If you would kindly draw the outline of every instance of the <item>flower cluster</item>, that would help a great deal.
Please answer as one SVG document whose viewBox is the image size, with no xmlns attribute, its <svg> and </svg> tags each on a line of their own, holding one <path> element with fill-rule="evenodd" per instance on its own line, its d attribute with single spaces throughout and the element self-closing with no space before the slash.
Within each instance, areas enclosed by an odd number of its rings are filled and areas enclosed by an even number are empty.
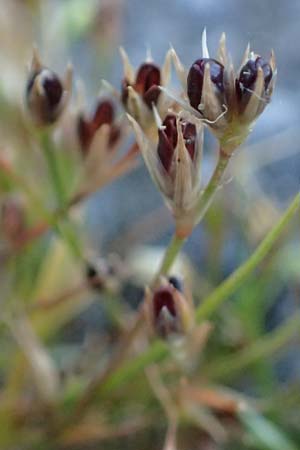
<svg viewBox="0 0 300 450">
<path fill-rule="evenodd" d="M 230 154 L 244 141 L 251 130 L 254 123 L 269 102 L 273 91 L 276 77 L 276 67 L 274 54 L 272 51 L 269 61 L 251 51 L 248 44 L 239 71 L 235 71 L 226 48 L 225 33 L 221 37 L 218 51 L 218 55 L 216 59 L 210 57 L 206 41 L 206 31 L 204 30 L 202 38 L 202 58 L 196 60 L 187 73 L 174 50 L 173 55 L 174 63 L 181 80 L 184 80 L 184 93 L 186 101 L 186 108 L 199 119 L 204 121 L 219 140 L 223 151 Z"/>
<path fill-rule="evenodd" d="M 138 72 L 135 83 L 132 88 L 135 92 L 136 104 L 141 104 L 141 96 L 146 105 L 147 113 L 140 106 L 138 115 L 127 107 L 136 138 L 151 176 L 161 192 L 173 214 L 176 224 L 176 234 L 183 237 L 189 235 L 195 225 L 201 218 L 210 200 L 200 185 L 201 162 L 203 139 L 203 125 L 207 126 L 219 141 L 220 164 L 209 188 L 212 194 L 216 191 L 222 174 L 232 154 L 246 138 L 252 129 L 254 123 L 271 99 L 276 76 L 276 67 L 273 51 L 269 61 L 265 61 L 262 57 L 250 51 L 248 45 L 239 70 L 235 71 L 226 48 L 225 33 L 221 36 L 217 59 L 211 58 L 207 48 L 205 29 L 202 38 L 202 58 L 197 59 L 187 71 L 173 48 L 168 52 L 166 60 L 172 59 L 184 91 L 179 95 L 173 94 L 165 84 L 160 86 L 160 95 L 157 86 L 160 77 L 156 66 L 143 65 Z M 163 109 L 159 101 L 162 93 L 169 98 L 168 110 Z M 152 122 L 149 118 L 149 99 L 151 99 Z M 153 118 L 157 126 L 154 134 L 152 125 Z"/>
<path fill-rule="evenodd" d="M 75 120 L 76 138 L 81 155 L 82 167 L 78 190 L 73 199 L 73 204 L 131 168 L 136 154 L 136 148 L 139 148 L 152 179 L 162 194 L 174 218 L 176 238 L 183 241 L 190 235 L 195 225 L 199 222 L 221 184 L 223 174 L 232 154 L 246 138 L 252 129 L 254 123 L 270 101 L 276 78 L 276 66 L 273 51 L 268 61 L 253 52 L 247 47 L 239 69 L 235 70 L 226 48 L 225 33 L 221 37 L 217 56 L 213 59 L 208 53 L 205 29 L 202 36 L 202 56 L 195 61 L 188 70 L 184 67 L 174 49 L 170 49 L 161 68 L 148 57 L 137 70 L 133 68 L 125 51 L 121 47 L 121 55 L 124 67 L 124 73 L 120 91 L 112 90 L 126 112 L 137 141 L 127 154 L 116 162 L 115 157 L 125 134 L 123 116 L 117 118 L 115 101 L 107 93 L 97 101 L 93 112 L 89 114 L 81 110 L 77 112 Z M 68 66 L 64 82 L 51 70 L 43 65 L 35 52 L 26 89 L 26 102 L 31 118 L 37 126 L 44 127 L 57 122 L 66 108 L 71 93 L 72 71 Z M 159 285 L 146 291 L 145 306 L 151 329 L 161 336 L 185 332 L 190 326 L 190 308 L 181 290 L 169 280 L 163 278 Z M 219 141 L 219 158 L 214 172 L 206 187 L 201 186 L 201 173 L 204 125 L 208 128 Z M 172 61 L 183 89 L 180 94 L 173 94 L 169 89 Z M 94 280 L 96 271 L 92 267 L 89 274 Z"/>
</svg>

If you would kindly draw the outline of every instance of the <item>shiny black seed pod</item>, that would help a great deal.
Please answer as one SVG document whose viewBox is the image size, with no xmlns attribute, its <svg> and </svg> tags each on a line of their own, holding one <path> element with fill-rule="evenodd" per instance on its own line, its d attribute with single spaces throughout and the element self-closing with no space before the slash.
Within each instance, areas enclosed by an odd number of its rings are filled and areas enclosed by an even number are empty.
<svg viewBox="0 0 300 450">
<path fill-rule="evenodd" d="M 214 59 L 210 58 L 202 58 L 195 61 L 191 67 L 188 74 L 187 81 L 187 92 L 188 96 L 191 106 L 197 110 L 201 101 L 203 85 L 205 68 L 206 64 L 208 63 L 210 67 L 210 76 L 212 82 L 220 92 L 224 91 L 223 81 L 224 71 L 224 66 L 220 63 Z"/>
<path fill-rule="evenodd" d="M 262 57 L 258 57 L 254 60 L 249 60 L 241 69 L 238 81 L 241 89 L 245 88 L 250 90 L 254 88 L 254 85 L 256 81 L 259 67 L 263 70 L 264 78 L 264 85 L 265 89 L 267 89 L 273 75 L 272 69 L 269 63 L 265 61 Z"/>
</svg>

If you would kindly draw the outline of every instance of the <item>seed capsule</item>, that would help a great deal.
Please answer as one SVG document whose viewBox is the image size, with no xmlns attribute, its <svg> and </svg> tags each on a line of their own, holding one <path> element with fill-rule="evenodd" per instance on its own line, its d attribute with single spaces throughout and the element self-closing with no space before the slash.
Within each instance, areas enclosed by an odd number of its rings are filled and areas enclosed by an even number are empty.
<svg viewBox="0 0 300 450">
<path fill-rule="evenodd" d="M 163 123 L 163 127 L 158 132 L 159 138 L 157 151 L 161 162 L 166 171 L 169 173 L 175 150 L 177 146 L 178 140 L 178 133 L 176 121 L 176 116 L 169 114 L 165 119 Z M 195 144 L 197 131 L 195 125 L 185 121 L 180 120 L 180 124 L 186 148 L 192 160 L 193 160 L 195 152 Z"/>
<path fill-rule="evenodd" d="M 181 332 L 181 325 L 179 315 L 178 307 L 176 304 L 175 293 L 175 287 L 166 285 L 161 287 L 155 291 L 152 299 L 153 305 L 153 320 L 154 326 L 158 335 L 162 337 L 166 337 L 172 334 Z"/>
<path fill-rule="evenodd" d="M 264 87 L 266 91 L 272 78 L 273 74 L 272 68 L 271 68 L 270 64 L 265 61 L 262 57 L 258 57 L 254 60 L 249 60 L 241 69 L 238 81 L 241 88 L 243 91 L 243 88 L 248 89 L 253 89 L 255 82 L 257 78 L 258 70 L 259 67 L 262 68 L 264 77 Z"/>
<path fill-rule="evenodd" d="M 157 149 L 158 155 L 163 166 L 167 172 L 170 170 L 171 165 L 175 149 L 177 145 L 178 137 L 176 122 L 176 116 L 172 115 L 168 115 L 165 119 L 163 123 L 164 129 L 160 129 L 158 132 L 159 136 L 158 148 Z"/>
<path fill-rule="evenodd" d="M 187 79 L 187 92 L 190 103 L 192 107 L 198 110 L 200 105 L 201 101 L 203 86 L 205 67 L 208 63 L 210 68 L 210 76 L 212 82 L 219 92 L 224 92 L 223 79 L 224 69 L 223 65 L 214 59 L 210 58 L 203 58 L 195 61 L 189 71 Z"/>
<path fill-rule="evenodd" d="M 63 87 L 61 81 L 55 73 L 47 69 L 44 69 L 39 72 L 33 74 L 28 83 L 26 91 L 27 95 L 27 105 L 33 116 L 35 116 L 38 121 L 49 124 L 54 123 L 60 112 L 59 106 L 62 99 L 63 91 Z"/>
<path fill-rule="evenodd" d="M 111 125 L 109 136 L 109 145 L 114 145 L 118 139 L 120 135 L 120 128 L 113 124 L 115 117 L 115 112 L 114 107 L 112 103 L 109 99 L 105 100 L 106 99 L 99 101 L 94 113 L 89 119 L 86 119 L 82 113 L 78 119 L 77 130 L 80 143 L 83 153 L 88 152 L 90 145 L 97 130 L 104 124 Z"/>
<path fill-rule="evenodd" d="M 161 79 L 160 71 L 159 67 L 152 63 L 145 63 L 140 66 L 137 72 L 135 82 L 132 86 L 137 93 L 141 95 L 146 105 L 151 109 L 152 107 L 152 103 L 156 104 L 160 93 L 159 87 Z M 131 84 L 128 80 L 124 79 L 121 86 L 122 90 L 122 100 L 125 107 L 128 97 L 128 88 Z"/>
<path fill-rule="evenodd" d="M 170 280 L 163 279 L 158 287 L 152 291 L 148 288 L 146 289 L 145 306 L 146 318 L 151 330 L 161 337 L 164 338 L 168 338 L 174 335 L 186 334 L 190 329 L 193 323 L 193 312 L 192 305 L 179 289 L 171 282 L 175 281 L 174 277 L 170 277 Z M 176 285 L 178 280 L 176 278 Z"/>
<path fill-rule="evenodd" d="M 35 51 L 32 62 L 31 70 L 27 84 L 25 93 L 27 109 L 36 125 L 41 126 L 51 125 L 58 120 L 64 109 L 70 96 L 72 80 L 72 70 L 71 66 L 68 66 L 64 80 L 61 80 L 59 76 L 53 71 L 42 64 L 36 52 Z"/>
</svg>

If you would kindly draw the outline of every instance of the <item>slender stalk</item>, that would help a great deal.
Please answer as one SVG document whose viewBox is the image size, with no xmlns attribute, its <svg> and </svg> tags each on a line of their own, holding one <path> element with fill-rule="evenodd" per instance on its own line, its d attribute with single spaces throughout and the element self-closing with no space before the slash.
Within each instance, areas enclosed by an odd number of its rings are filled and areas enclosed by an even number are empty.
<svg viewBox="0 0 300 450">
<path fill-rule="evenodd" d="M 209 182 L 199 199 L 196 210 L 196 223 L 198 223 L 202 220 L 216 193 L 221 184 L 221 180 L 230 160 L 230 156 L 225 153 L 220 148 L 218 162 Z M 162 263 L 154 279 L 153 284 L 155 284 L 161 275 L 166 275 L 170 270 L 187 238 L 182 236 L 175 232 L 175 233 L 169 245 L 166 250 Z"/>
<path fill-rule="evenodd" d="M 67 201 L 67 197 L 63 180 L 54 146 L 53 146 L 49 132 L 48 130 L 41 133 L 40 138 L 46 161 L 47 161 L 48 169 L 52 184 L 53 189 L 56 197 L 58 208 L 57 212 L 50 219 L 50 223 L 52 223 L 56 232 L 64 238 L 74 256 L 77 257 L 81 257 L 81 249 L 70 223 L 67 219 L 64 224 L 57 222 L 60 216 L 64 217 L 64 212 L 67 212 L 68 208 Z M 40 228 L 40 234 L 43 234 L 47 228 Z"/>
<path fill-rule="evenodd" d="M 300 323 L 300 314 L 298 313 L 290 318 L 282 325 L 263 337 L 257 340 L 242 350 L 230 356 L 224 358 L 215 362 L 203 369 L 203 375 L 206 376 L 210 379 L 223 378 L 229 376 L 231 381 L 233 376 L 260 359 L 266 357 L 279 349 L 288 342 L 289 339 L 299 331 Z"/>
<path fill-rule="evenodd" d="M 49 174 L 51 179 L 53 189 L 55 193 L 57 201 L 59 207 L 65 203 L 65 191 L 61 175 L 59 168 L 58 161 L 55 153 L 55 149 L 53 145 L 48 131 L 46 131 L 41 133 L 41 142 L 44 153 L 45 158 L 47 162 Z"/>
<path fill-rule="evenodd" d="M 228 155 L 220 149 L 219 154 L 219 158 L 217 164 L 209 182 L 199 200 L 197 206 L 196 219 L 196 223 L 200 222 L 204 216 L 214 197 L 218 189 L 221 185 L 222 178 L 230 160 L 230 155 Z"/>
<path fill-rule="evenodd" d="M 246 262 L 239 267 L 233 274 L 222 283 L 201 303 L 196 312 L 196 318 L 198 322 L 205 319 L 216 311 L 222 302 L 226 300 L 242 283 L 253 271 L 269 252 L 274 244 L 280 236 L 289 222 L 300 206 L 300 193 L 297 194 L 285 213 L 257 248 L 252 255 L 248 258 Z"/>
<path fill-rule="evenodd" d="M 162 262 L 158 271 L 154 278 L 153 283 L 152 282 L 153 286 L 158 280 L 161 275 L 165 275 L 169 272 L 177 257 L 186 239 L 184 238 L 177 237 L 175 233 L 170 242 L 170 243 L 165 252 Z"/>
<path fill-rule="evenodd" d="M 238 288 L 242 282 L 246 280 L 269 252 L 282 234 L 285 228 L 297 211 L 300 205 L 300 194 L 297 194 L 293 201 L 283 215 L 277 224 L 271 230 L 266 237 L 246 262 L 229 276 L 216 290 L 212 292 L 197 310 L 196 317 L 198 323 L 215 311 L 216 307 L 228 298 L 230 294 L 234 293 Z M 116 370 L 102 388 L 106 392 L 112 390 L 133 379 L 134 376 L 150 364 L 156 361 L 164 359 L 168 354 L 168 348 L 164 342 L 157 340 L 144 352 L 131 361 Z"/>
</svg>

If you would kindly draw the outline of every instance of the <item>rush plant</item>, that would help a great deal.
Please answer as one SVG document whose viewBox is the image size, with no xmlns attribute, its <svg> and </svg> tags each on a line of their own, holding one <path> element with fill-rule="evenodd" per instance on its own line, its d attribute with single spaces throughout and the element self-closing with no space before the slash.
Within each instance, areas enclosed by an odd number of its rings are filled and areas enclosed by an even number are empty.
<svg viewBox="0 0 300 450">
<path fill-rule="evenodd" d="M 24 92 L 24 114 L 20 116 L 21 104 L 15 106 L 14 114 L 7 117 L 7 134 L 1 148 L 0 172 L 1 195 L 0 410 L 0 450 L 69 449 L 133 449 L 192 450 L 245 449 L 296 450 L 299 446 L 299 427 L 292 418 L 300 394 L 294 385 L 283 390 L 276 379 L 271 356 L 299 331 L 300 317 L 297 312 L 267 334 L 262 327 L 266 307 L 261 300 L 276 287 L 270 254 L 277 258 L 275 247 L 299 209 L 300 197 L 298 193 L 248 256 L 225 278 L 204 280 L 201 268 L 188 269 L 189 264 L 178 254 L 205 216 L 209 236 L 207 249 L 215 270 L 221 264 L 214 245 L 222 233 L 228 211 L 223 206 L 228 188 L 224 182 L 224 173 L 271 100 L 277 74 L 274 53 L 267 60 L 247 47 L 238 70 L 234 70 L 223 33 L 216 58 L 209 55 L 205 30 L 202 39 L 202 55 L 186 70 L 173 48 L 168 51 L 162 68 L 149 58 L 135 70 L 123 48 L 124 77 L 118 90 L 105 82 L 91 112 L 72 99 L 73 69 L 69 64 L 63 78 L 51 69 L 35 49 Z M 160 261 L 147 262 L 153 275 L 146 280 L 137 308 L 124 290 L 135 276 L 127 256 L 99 254 L 91 248 L 83 220 L 83 205 L 91 195 L 123 176 L 135 177 L 134 170 L 142 158 L 152 179 L 171 213 L 174 224 L 174 234 Z M 93 303 L 100 304 L 108 324 L 97 338 L 92 337 L 79 345 L 68 341 L 66 332 Z M 217 159 L 210 179 L 204 183 L 203 150 L 206 129 L 218 142 Z M 259 389 L 240 389 L 236 380 L 242 373 Z M 182 88 L 176 93 L 170 87 L 171 71 L 174 66 Z M 199 275 L 187 277 L 193 271 Z"/>
</svg>

